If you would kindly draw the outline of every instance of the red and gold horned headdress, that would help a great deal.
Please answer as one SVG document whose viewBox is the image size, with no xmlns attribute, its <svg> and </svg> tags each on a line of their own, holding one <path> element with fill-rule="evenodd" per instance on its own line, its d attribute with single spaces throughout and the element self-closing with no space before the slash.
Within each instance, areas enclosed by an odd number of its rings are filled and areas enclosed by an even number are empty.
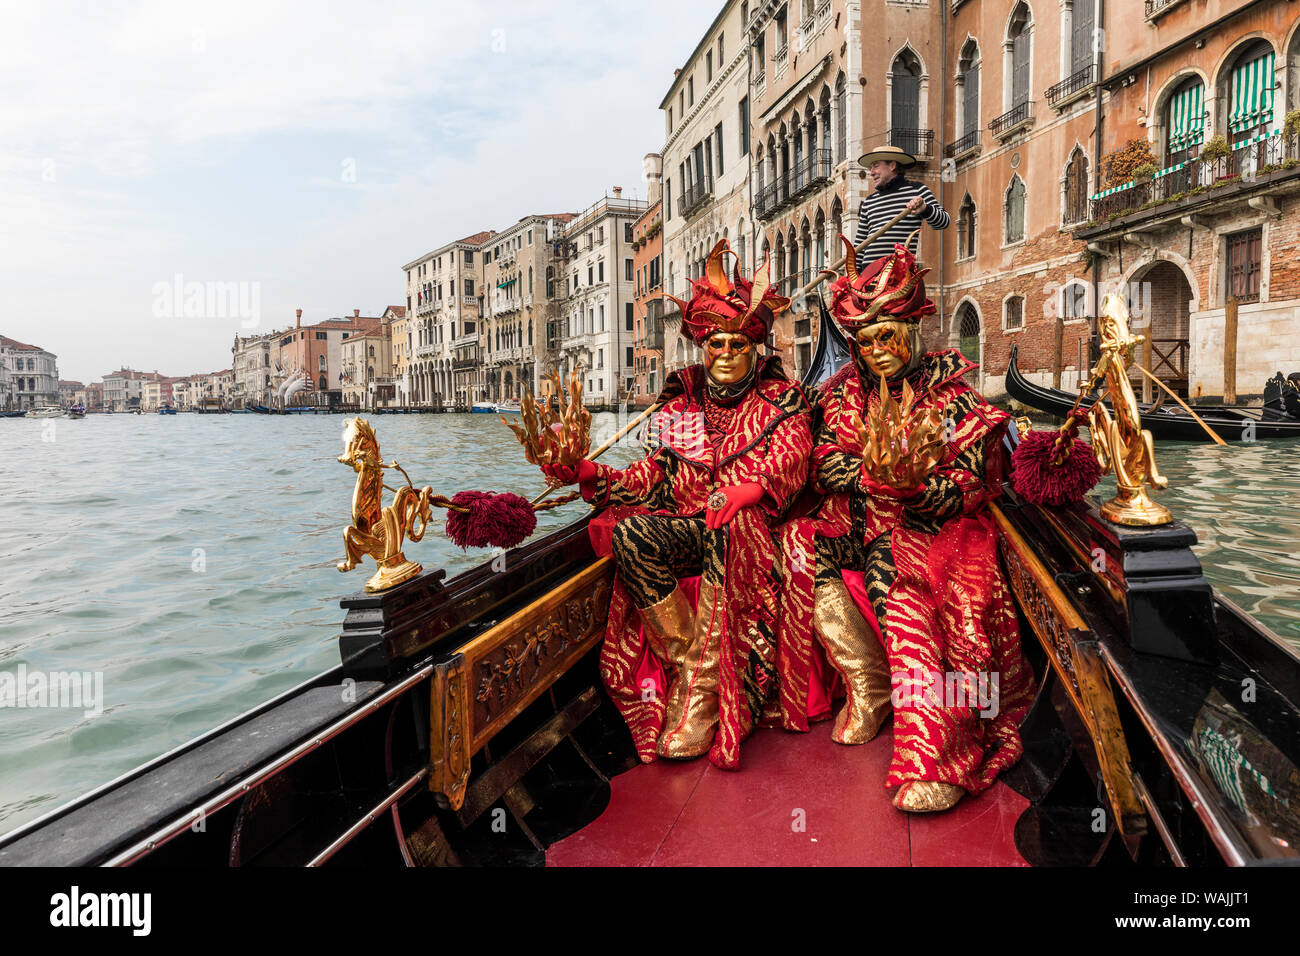
<svg viewBox="0 0 1300 956">
<path fill-rule="evenodd" d="M 790 307 L 790 300 L 771 291 L 770 264 L 766 259 L 756 272 L 752 282 L 741 277 L 738 261 L 733 280 L 728 280 L 723 262 L 724 255 L 736 255 L 729 247 L 727 240 L 722 239 L 707 257 L 704 277 L 692 281 L 692 298 L 688 303 L 669 295 L 669 299 L 676 303 L 682 313 L 682 333 L 699 345 L 718 332 L 741 333 L 755 343 L 761 343 L 767 338 L 776 317 Z"/>
<path fill-rule="evenodd" d="M 896 244 L 894 253 L 876 260 L 860 273 L 856 267 L 856 253 L 851 242 L 841 234 L 841 239 L 846 248 L 846 274 L 831 284 L 831 311 L 838 325 L 852 333 L 867 325 L 883 321 L 897 321 L 917 325 L 924 316 L 936 313 L 936 307 L 926 296 L 923 278 L 929 269 L 917 270 L 914 257 L 903 244 Z"/>
</svg>

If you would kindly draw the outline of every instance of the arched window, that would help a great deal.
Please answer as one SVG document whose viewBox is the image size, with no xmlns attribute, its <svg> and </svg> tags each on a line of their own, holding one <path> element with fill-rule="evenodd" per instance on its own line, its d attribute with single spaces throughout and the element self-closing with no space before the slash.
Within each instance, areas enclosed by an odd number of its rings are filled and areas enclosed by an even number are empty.
<svg viewBox="0 0 1300 956">
<path fill-rule="evenodd" d="M 957 319 L 959 339 L 959 348 L 962 354 L 971 361 L 979 363 L 981 358 L 980 349 L 980 323 L 977 311 L 970 302 L 964 302 L 958 307 Z"/>
<path fill-rule="evenodd" d="M 920 127 L 920 101 L 921 65 L 915 54 L 911 50 L 905 49 L 894 60 L 890 69 L 890 116 L 891 144 L 917 156 Z"/>
<path fill-rule="evenodd" d="M 973 198 L 967 193 L 959 209 L 958 228 L 958 259 L 972 258 L 976 253 L 976 239 L 977 209 Z"/>
<path fill-rule="evenodd" d="M 326 375 L 322 373 L 319 378 L 319 391 L 326 392 L 328 388 L 327 377 Z"/>
<path fill-rule="evenodd" d="M 1064 192 L 1063 225 L 1082 222 L 1088 220 L 1088 161 L 1081 148 L 1075 147 L 1065 171 Z"/>
<path fill-rule="evenodd" d="M 1005 235 L 1004 242 L 1008 244 L 1024 240 L 1025 235 L 1025 204 L 1026 190 L 1023 182 L 1018 175 L 1013 175 L 1011 183 L 1005 195 L 1004 203 L 1005 209 Z"/>
<path fill-rule="evenodd" d="M 980 57 L 978 43 L 971 37 L 963 46 L 960 54 L 956 79 L 958 93 L 957 97 L 960 105 L 958 130 L 960 137 L 964 137 L 980 129 L 979 112 L 980 82 Z"/>
<path fill-rule="evenodd" d="M 842 73 L 837 79 L 836 86 L 836 147 L 835 158 L 837 163 L 844 161 L 846 157 L 846 110 L 847 106 L 845 77 Z"/>
<path fill-rule="evenodd" d="M 1071 282 L 1062 289 L 1061 296 L 1061 312 L 1062 320 L 1066 322 L 1086 318 L 1087 314 L 1088 287 L 1078 282 Z"/>
<path fill-rule="evenodd" d="M 1020 296 L 1010 296 L 1004 303 L 1004 309 L 1003 326 L 1004 330 L 1018 329 L 1024 327 L 1024 299 Z"/>
<path fill-rule="evenodd" d="M 803 163 L 803 138 L 799 115 L 796 111 L 792 116 L 791 127 L 791 134 L 793 138 L 793 167 L 794 173 L 793 178 L 792 191 L 796 192 L 802 189 L 805 181 Z"/>
<path fill-rule="evenodd" d="M 1170 96 L 1165 108 L 1164 121 L 1166 130 L 1165 143 L 1165 167 L 1172 166 L 1192 159 L 1196 154 L 1203 140 L 1206 115 L 1204 100 L 1204 84 L 1198 76 L 1190 76 L 1181 82 Z"/>
<path fill-rule="evenodd" d="M 1027 103 L 1030 97 L 1030 68 L 1032 33 L 1032 18 L 1029 6 L 1022 2 L 1017 4 L 1009 21 L 1007 39 L 1009 47 L 1007 63 L 1008 85 L 1011 94 L 1008 109 Z"/>
<path fill-rule="evenodd" d="M 1273 117 L 1274 67 L 1275 56 L 1273 46 L 1266 40 L 1260 39 L 1246 45 L 1234 59 L 1226 77 L 1228 113 L 1227 130 L 1229 140 L 1233 143 L 1249 139 L 1270 129 Z"/>
</svg>

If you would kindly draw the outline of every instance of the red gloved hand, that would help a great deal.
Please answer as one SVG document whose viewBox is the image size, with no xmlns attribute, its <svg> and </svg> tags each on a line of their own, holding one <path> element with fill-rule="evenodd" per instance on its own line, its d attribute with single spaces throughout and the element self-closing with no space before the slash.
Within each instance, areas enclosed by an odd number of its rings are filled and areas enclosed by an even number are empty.
<svg viewBox="0 0 1300 956">
<path fill-rule="evenodd" d="M 924 490 L 924 486 L 920 485 L 909 489 L 900 489 L 881 483 L 863 474 L 861 481 L 863 488 L 870 494 L 877 497 L 882 497 L 907 503 L 918 499 Z"/>
<path fill-rule="evenodd" d="M 596 464 L 589 460 L 583 459 L 575 465 L 544 465 L 540 466 L 543 473 L 547 478 L 564 485 L 592 481 L 597 477 L 598 472 Z"/>
<path fill-rule="evenodd" d="M 727 502 L 719 509 L 705 508 L 706 527 L 716 530 L 728 524 L 742 508 L 754 506 L 760 501 L 765 492 L 759 483 L 750 482 L 730 487 L 711 493 L 710 498 L 714 495 L 724 495 Z"/>
</svg>

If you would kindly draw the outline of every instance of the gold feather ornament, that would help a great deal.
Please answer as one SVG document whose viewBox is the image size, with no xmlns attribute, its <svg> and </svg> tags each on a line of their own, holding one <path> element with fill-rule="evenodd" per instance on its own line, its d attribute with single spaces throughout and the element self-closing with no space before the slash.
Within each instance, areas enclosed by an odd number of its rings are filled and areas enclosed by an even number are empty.
<svg viewBox="0 0 1300 956">
<path fill-rule="evenodd" d="M 941 409 L 935 408 L 917 408 L 915 395 L 907 381 L 902 385 L 901 404 L 890 395 L 884 376 L 880 376 L 879 402 L 868 409 L 866 422 L 854 412 L 850 413 L 850 423 L 861 451 L 864 472 L 876 482 L 901 490 L 916 488 L 925 481 L 942 460 L 944 449 Z"/>
<path fill-rule="evenodd" d="M 553 411 L 549 397 L 540 404 L 527 392 L 522 400 L 520 416 L 523 425 L 513 424 L 502 417 L 502 421 L 514 432 L 524 449 L 527 460 L 533 464 L 571 466 L 586 458 L 590 449 L 591 413 L 582 405 L 582 386 L 580 372 L 575 369 L 570 375 L 567 403 L 558 371 L 552 373 L 550 380 L 560 401 L 560 411 Z"/>
</svg>

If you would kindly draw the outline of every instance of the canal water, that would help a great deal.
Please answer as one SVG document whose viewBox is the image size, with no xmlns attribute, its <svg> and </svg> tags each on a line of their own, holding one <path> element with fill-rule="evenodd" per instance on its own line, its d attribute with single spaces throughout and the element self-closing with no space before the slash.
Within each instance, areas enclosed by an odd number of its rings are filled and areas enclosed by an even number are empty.
<svg viewBox="0 0 1300 956">
<path fill-rule="evenodd" d="M 0 598 L 0 673 L 85 672 L 102 675 L 102 695 L 80 709 L 0 707 L 0 832 L 8 831 L 337 663 L 340 595 L 360 589 L 374 567 L 370 560 L 345 576 L 334 568 L 343 555 L 342 528 L 349 524 L 354 472 L 335 460 L 342 450 L 342 416 L 94 416 L 81 420 L 0 420 Z M 1198 552 L 1214 585 L 1300 650 L 1300 466 L 1300 441 L 1230 446 L 1161 444 L 1158 457 L 1171 489 L 1158 497 L 1199 535 Z M 466 488 L 534 495 L 544 484 L 511 433 L 495 415 L 374 416 L 384 458 L 399 460 L 415 482 L 447 495 Z M 462 552 L 442 536 L 440 522 L 406 555 L 451 575 L 491 559 L 490 551 Z M 577 502 L 540 515 L 539 529 L 557 528 L 583 513 Z M 594 416 L 593 447 L 612 435 L 620 422 L 613 413 Z M 601 459 L 618 466 L 640 455 L 635 445 L 622 444 Z"/>
</svg>

